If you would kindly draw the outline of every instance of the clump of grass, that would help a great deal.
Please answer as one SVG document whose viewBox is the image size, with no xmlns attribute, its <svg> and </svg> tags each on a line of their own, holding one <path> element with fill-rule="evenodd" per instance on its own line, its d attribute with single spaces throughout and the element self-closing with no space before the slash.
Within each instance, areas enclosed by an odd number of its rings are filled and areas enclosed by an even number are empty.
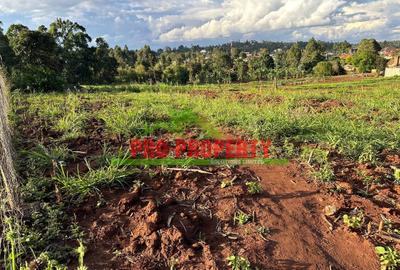
<svg viewBox="0 0 400 270">
<path fill-rule="evenodd" d="M 329 157 L 329 151 L 317 148 L 305 147 L 303 148 L 303 149 L 300 157 L 302 161 L 307 163 L 312 169 L 311 175 L 317 180 L 324 182 L 331 182 L 334 178 L 334 172 L 329 162 L 328 155 Z"/>
<path fill-rule="evenodd" d="M 88 165 L 89 171 L 83 175 L 69 176 L 61 166 L 59 173 L 55 176 L 54 180 L 59 183 L 61 188 L 67 192 L 71 196 L 85 197 L 90 194 L 94 192 L 98 192 L 100 187 L 106 185 L 117 183 L 121 184 L 125 178 L 132 173 L 127 172 L 126 168 L 122 168 L 114 164 L 107 165 L 108 166 L 94 170 Z"/>
<path fill-rule="evenodd" d="M 47 169 L 56 166 L 57 164 L 61 165 L 67 160 L 76 158 L 75 153 L 69 149 L 66 145 L 61 145 L 53 147 L 46 147 L 41 144 L 37 144 L 34 148 L 28 151 L 24 151 L 20 152 L 27 157 L 27 164 L 30 169 L 34 172 L 42 172 Z"/>
<path fill-rule="evenodd" d="M 73 139 L 83 135 L 83 129 L 86 118 L 87 120 L 87 116 L 86 114 L 82 112 L 71 111 L 59 119 L 55 126 L 55 130 L 63 133 L 63 139 Z"/>
<path fill-rule="evenodd" d="M 232 255 L 227 258 L 228 264 L 228 266 L 230 266 L 232 270 L 251 270 L 251 265 L 249 261 L 245 258 L 241 256 L 236 255 Z"/>
</svg>

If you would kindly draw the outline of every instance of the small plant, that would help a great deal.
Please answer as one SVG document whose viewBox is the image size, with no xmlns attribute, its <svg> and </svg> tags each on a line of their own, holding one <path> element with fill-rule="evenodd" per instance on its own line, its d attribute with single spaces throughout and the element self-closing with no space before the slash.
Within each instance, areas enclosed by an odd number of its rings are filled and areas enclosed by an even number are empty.
<svg viewBox="0 0 400 270">
<path fill-rule="evenodd" d="M 381 270 L 394 270 L 399 269 L 400 265 L 400 253 L 390 247 L 386 247 L 378 246 L 374 249 L 379 256 L 381 264 Z"/>
<path fill-rule="evenodd" d="M 222 189 L 230 186 L 233 186 L 233 181 L 228 179 L 225 179 L 221 181 L 221 185 L 220 186 Z"/>
<path fill-rule="evenodd" d="M 343 215 L 343 223 L 348 227 L 354 229 L 358 229 L 362 227 L 364 220 L 364 214 L 361 212 L 355 215 L 346 215 L 348 214 Z"/>
<path fill-rule="evenodd" d="M 179 260 L 177 258 L 173 257 L 168 261 L 168 264 L 170 270 L 175 270 L 177 269 L 176 266 L 179 262 Z"/>
<path fill-rule="evenodd" d="M 88 269 L 84 264 L 84 258 L 86 250 L 86 248 L 84 246 L 82 241 L 79 241 L 79 247 L 75 250 L 79 257 L 78 258 L 79 265 L 77 269 L 78 270 L 88 270 Z"/>
<path fill-rule="evenodd" d="M 255 181 L 250 181 L 245 183 L 247 187 L 249 193 L 253 195 L 258 194 L 259 194 L 263 191 L 262 187 L 260 183 Z"/>
<path fill-rule="evenodd" d="M 393 166 L 391 167 L 394 171 L 393 175 L 394 179 L 394 183 L 400 185 L 400 169 L 399 169 L 396 167 Z"/>
<path fill-rule="evenodd" d="M 271 229 L 267 227 L 263 226 L 259 226 L 258 228 L 257 226 L 257 231 L 260 235 L 262 239 L 267 240 L 266 237 L 271 234 Z"/>
<path fill-rule="evenodd" d="M 318 180 L 325 183 L 327 182 L 331 182 L 334 178 L 334 172 L 329 164 L 323 164 L 318 170 L 314 170 L 313 173 L 312 173 L 316 180 Z"/>
<path fill-rule="evenodd" d="M 236 221 L 239 225 L 243 225 L 247 223 L 251 220 L 251 216 L 246 214 L 245 212 L 244 214 L 244 212 L 240 210 L 236 212 L 234 216 L 234 224 L 236 224 Z"/>
<path fill-rule="evenodd" d="M 251 270 L 251 266 L 249 261 L 245 258 L 240 256 L 232 255 L 227 258 L 228 264 L 228 266 L 231 266 L 231 269 L 234 270 Z"/>
</svg>

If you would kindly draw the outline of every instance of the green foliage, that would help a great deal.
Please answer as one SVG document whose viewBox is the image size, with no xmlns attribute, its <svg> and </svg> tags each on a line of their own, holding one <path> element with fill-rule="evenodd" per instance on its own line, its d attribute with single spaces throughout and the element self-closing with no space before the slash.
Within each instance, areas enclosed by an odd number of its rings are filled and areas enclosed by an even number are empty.
<svg viewBox="0 0 400 270">
<path fill-rule="evenodd" d="M 225 180 L 221 181 L 220 187 L 223 189 L 227 187 L 233 186 L 233 181 L 228 179 L 223 179 Z"/>
<path fill-rule="evenodd" d="M 298 43 L 296 43 L 292 45 L 292 46 L 288 51 L 286 57 L 286 63 L 288 66 L 288 67 L 297 69 L 299 67 L 302 53 L 300 47 Z"/>
<path fill-rule="evenodd" d="M 343 223 L 348 227 L 352 229 L 360 229 L 362 226 L 364 222 L 364 214 L 361 212 L 358 213 L 353 215 L 349 215 L 347 214 L 343 215 Z"/>
<path fill-rule="evenodd" d="M 394 183 L 400 185 L 400 169 L 399 169 L 396 167 L 392 166 L 392 168 L 394 171 L 393 175 L 394 179 Z"/>
<path fill-rule="evenodd" d="M 323 62 L 319 62 L 313 69 L 314 74 L 317 76 L 322 77 L 327 76 L 331 76 L 334 74 L 333 67 L 331 63 L 326 61 L 321 61 Z"/>
<path fill-rule="evenodd" d="M 359 44 L 357 50 L 357 52 L 353 55 L 352 60 L 354 65 L 358 68 L 360 72 L 368 72 L 377 67 L 377 63 L 378 53 L 381 49 L 380 45 L 378 44 L 376 40 L 372 39 L 363 39 Z M 380 67 L 381 69 L 381 65 L 380 63 Z"/>
<path fill-rule="evenodd" d="M 380 256 L 379 257 L 381 264 L 381 270 L 395 270 L 399 268 L 400 266 L 400 253 L 396 250 L 390 247 L 386 247 L 378 246 L 375 249 L 376 253 Z"/>
<path fill-rule="evenodd" d="M 228 264 L 228 266 L 230 266 L 232 270 L 251 270 L 251 265 L 249 261 L 245 258 L 240 256 L 232 255 L 227 258 Z"/>
<path fill-rule="evenodd" d="M 88 270 L 88 269 L 84 264 L 84 258 L 86 250 L 85 246 L 84 246 L 82 241 L 79 241 L 79 247 L 75 250 L 78 255 L 78 266 L 77 270 Z"/>
<path fill-rule="evenodd" d="M 249 181 L 245 183 L 246 187 L 247 185 L 248 193 L 253 195 L 262 193 L 263 190 L 260 182 L 256 181 Z"/>
<path fill-rule="evenodd" d="M 247 214 L 240 210 L 236 212 L 235 211 L 234 218 L 234 224 L 245 225 L 247 223 L 251 220 L 251 216 Z"/>
<path fill-rule="evenodd" d="M 303 52 L 302 53 L 302 58 L 301 56 L 300 64 L 303 70 L 310 73 L 317 64 L 319 62 L 323 60 L 323 58 L 322 54 L 324 50 L 321 43 L 318 42 L 313 38 L 308 41 L 308 42 Z"/>
<path fill-rule="evenodd" d="M 76 196 L 79 198 L 83 198 L 90 194 L 93 194 L 93 192 L 98 192 L 100 187 L 117 183 L 122 184 L 125 178 L 132 174 L 125 169 L 127 168 L 121 167 L 117 164 L 109 164 L 108 166 L 100 168 L 96 170 L 93 169 L 87 164 L 89 171 L 83 175 L 78 174 L 77 176 L 70 176 L 65 172 L 63 167 L 60 167 L 59 173 L 55 177 L 54 179 L 67 194 L 71 196 Z"/>
</svg>

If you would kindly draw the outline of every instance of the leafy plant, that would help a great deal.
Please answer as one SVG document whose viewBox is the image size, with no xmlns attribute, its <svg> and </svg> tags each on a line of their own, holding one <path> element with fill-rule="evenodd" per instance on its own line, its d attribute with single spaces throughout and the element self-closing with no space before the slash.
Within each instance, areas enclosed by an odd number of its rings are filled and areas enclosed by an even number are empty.
<svg viewBox="0 0 400 270">
<path fill-rule="evenodd" d="M 84 264 L 84 258 L 86 250 L 85 246 L 84 246 L 82 241 L 79 241 L 79 247 L 75 250 L 78 255 L 78 262 L 79 264 L 77 270 L 88 270 L 88 269 Z"/>
<path fill-rule="evenodd" d="M 222 189 L 230 186 L 233 186 L 233 181 L 228 179 L 224 179 L 223 181 L 222 179 L 220 186 Z"/>
<path fill-rule="evenodd" d="M 374 249 L 379 256 L 381 264 L 381 270 L 394 270 L 399 269 L 400 265 L 400 253 L 390 247 L 386 247 L 378 246 Z"/>
<path fill-rule="evenodd" d="M 251 220 L 251 216 L 247 214 L 240 210 L 236 212 L 235 211 L 234 220 L 234 224 L 236 224 L 236 222 L 241 225 L 243 225 L 247 223 Z"/>
<path fill-rule="evenodd" d="M 249 181 L 244 184 L 248 187 L 247 188 L 249 193 L 253 195 L 255 194 L 259 194 L 263 191 L 262 187 L 260 183 L 256 181 Z"/>
<path fill-rule="evenodd" d="M 400 169 L 399 169 L 396 167 L 393 166 L 391 167 L 394 171 L 393 175 L 394 179 L 394 183 L 400 185 Z"/>
<path fill-rule="evenodd" d="M 343 223 L 348 227 L 354 229 L 358 229 L 362 227 L 364 220 L 364 214 L 361 212 L 355 215 L 349 215 L 347 214 L 343 215 Z"/>
<path fill-rule="evenodd" d="M 232 255 L 227 258 L 228 264 L 228 266 L 231 266 L 231 269 L 234 270 L 251 270 L 251 265 L 249 261 L 245 258 L 240 256 Z"/>
</svg>

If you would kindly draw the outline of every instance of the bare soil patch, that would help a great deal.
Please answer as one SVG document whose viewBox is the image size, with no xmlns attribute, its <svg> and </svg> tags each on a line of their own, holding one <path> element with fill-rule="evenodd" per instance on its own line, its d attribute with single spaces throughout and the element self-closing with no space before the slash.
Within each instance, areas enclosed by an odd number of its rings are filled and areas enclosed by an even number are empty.
<svg viewBox="0 0 400 270">
<path fill-rule="evenodd" d="M 212 175 L 189 172 L 178 172 L 158 170 L 155 174 L 142 173 L 137 180 L 143 181 L 140 187 L 134 185 L 128 190 L 110 190 L 104 192 L 105 205 L 96 208 L 97 201 L 94 197 L 84 206 L 76 211 L 79 222 L 86 233 L 89 249 L 85 260 L 90 269 L 168 269 L 172 262 L 179 269 L 228 269 L 226 257 L 235 254 L 248 258 L 253 265 L 263 269 L 379 269 L 379 264 L 371 242 L 340 224 L 330 229 L 323 215 L 323 209 L 328 205 L 334 205 L 343 211 L 351 208 L 353 203 L 363 207 L 368 206 L 368 200 L 355 200 L 352 195 L 334 195 L 326 193 L 300 176 L 298 165 L 292 164 L 286 167 L 275 167 L 255 166 L 247 168 L 208 168 Z M 244 182 L 258 179 L 261 183 L 264 190 L 260 195 L 249 195 Z M 233 224 L 234 213 L 240 210 L 252 216 L 250 222 L 244 225 Z M 219 184 L 225 179 L 235 179 L 233 186 L 222 189 Z M 266 228 L 268 232 L 260 233 L 260 228 Z M 380 213 L 377 207 L 375 214 Z"/>
</svg>

